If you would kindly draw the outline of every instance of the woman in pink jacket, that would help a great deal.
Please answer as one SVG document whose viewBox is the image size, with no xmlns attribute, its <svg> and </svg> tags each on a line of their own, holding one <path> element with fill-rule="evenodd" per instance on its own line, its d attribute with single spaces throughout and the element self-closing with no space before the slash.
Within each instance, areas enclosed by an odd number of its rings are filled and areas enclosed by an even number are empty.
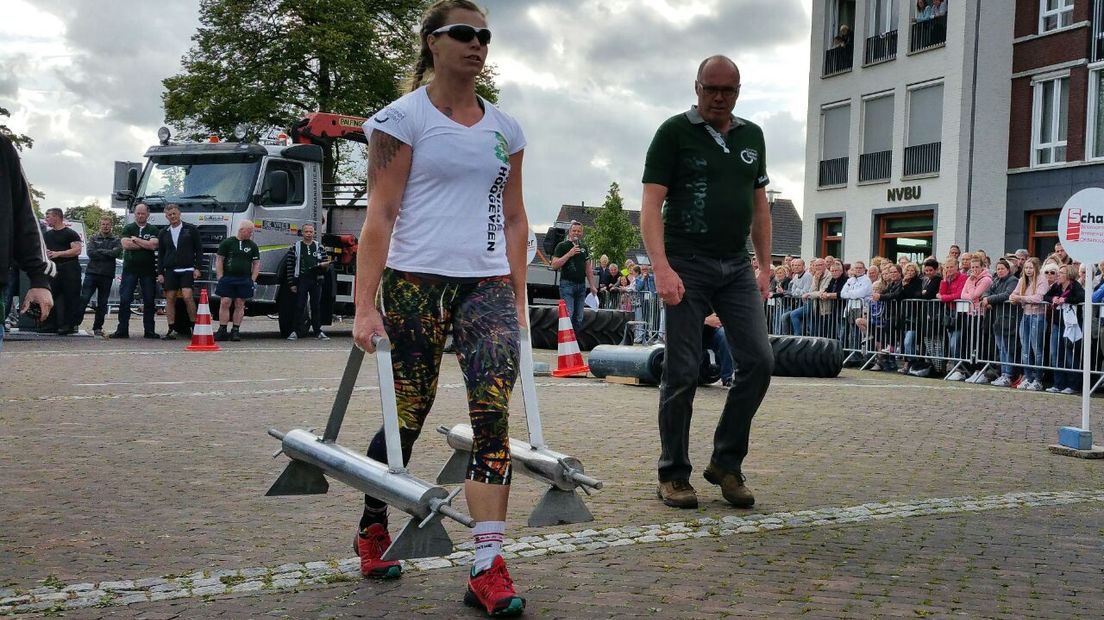
<svg viewBox="0 0 1104 620">
<path fill-rule="evenodd" d="M 948 357 L 952 359 L 963 359 L 961 350 L 962 338 L 966 323 L 965 314 L 957 312 L 956 303 L 962 296 L 962 292 L 968 277 L 959 272 L 959 263 L 954 259 L 949 257 L 943 264 L 943 279 L 940 284 L 939 299 L 946 304 L 945 314 L 948 318 L 946 324 L 949 337 L 949 346 Z M 963 381 L 967 375 L 961 371 L 957 370 L 946 378 L 952 381 Z"/>
<path fill-rule="evenodd" d="M 975 253 L 969 258 L 970 271 L 962 290 L 961 298 L 971 302 L 968 312 L 968 325 L 974 326 L 973 333 L 987 342 L 988 328 L 980 328 L 979 324 L 984 318 L 984 310 L 979 303 L 987 293 L 993 282 L 991 275 L 985 266 L 985 256 L 980 253 Z M 986 384 L 990 381 L 980 369 L 973 369 L 972 373 L 969 365 L 964 364 L 962 370 L 971 376 L 965 382 Z M 981 346 L 981 342 L 975 343 L 975 349 Z M 962 353 L 968 354 L 969 350 Z M 966 333 L 963 338 L 971 332 Z"/>
<path fill-rule="evenodd" d="M 1021 347 L 1021 363 L 1024 368 L 1024 379 L 1016 389 L 1042 391 L 1041 373 L 1038 367 L 1044 365 L 1044 344 L 1046 329 L 1046 307 L 1043 303 L 1043 297 L 1050 285 L 1042 273 L 1042 268 L 1038 258 L 1032 257 L 1025 262 L 1022 275 L 1016 289 L 1009 297 L 1009 302 L 1023 306 L 1023 312 L 1019 327 L 1019 335 Z M 1051 264 L 1052 273 L 1057 274 L 1057 266 Z"/>
</svg>

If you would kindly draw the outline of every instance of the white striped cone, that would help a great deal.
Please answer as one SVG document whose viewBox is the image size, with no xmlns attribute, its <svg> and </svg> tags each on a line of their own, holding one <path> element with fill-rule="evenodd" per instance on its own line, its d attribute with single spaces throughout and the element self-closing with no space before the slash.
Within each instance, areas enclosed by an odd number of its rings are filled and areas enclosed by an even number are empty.
<svg viewBox="0 0 1104 620">
<path fill-rule="evenodd" d="M 220 351 L 220 347 L 214 341 L 207 291 L 204 287 L 201 291 L 200 301 L 197 310 L 197 314 L 196 321 L 193 327 L 191 344 L 186 347 L 186 351 L 204 351 L 209 352 Z"/>
<path fill-rule="evenodd" d="M 570 319 L 567 314 L 565 301 L 560 300 L 559 304 L 557 366 L 551 373 L 553 377 L 565 377 L 586 376 L 589 370 L 583 359 Z"/>
</svg>

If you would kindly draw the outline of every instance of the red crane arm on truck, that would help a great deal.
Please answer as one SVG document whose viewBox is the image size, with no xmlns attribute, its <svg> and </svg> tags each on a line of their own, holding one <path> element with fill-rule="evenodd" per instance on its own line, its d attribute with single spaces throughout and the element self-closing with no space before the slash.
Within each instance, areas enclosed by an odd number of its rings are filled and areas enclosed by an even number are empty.
<svg viewBox="0 0 1104 620">
<path fill-rule="evenodd" d="M 290 130 L 290 135 L 292 142 L 300 144 L 315 144 L 326 145 L 337 139 L 346 139 L 365 144 L 367 140 L 363 130 L 362 125 L 367 119 L 360 117 L 321 112 L 314 112 L 308 114 L 298 121 Z"/>
</svg>

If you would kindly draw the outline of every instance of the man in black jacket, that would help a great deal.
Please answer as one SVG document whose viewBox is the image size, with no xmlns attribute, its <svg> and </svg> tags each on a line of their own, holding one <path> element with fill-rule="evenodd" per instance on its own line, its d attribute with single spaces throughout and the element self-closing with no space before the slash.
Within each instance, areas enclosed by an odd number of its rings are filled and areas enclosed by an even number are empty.
<svg viewBox="0 0 1104 620">
<path fill-rule="evenodd" d="M 167 204 L 164 210 L 169 225 L 161 230 L 158 237 L 158 282 L 162 284 L 166 300 L 166 318 L 170 329 L 162 338 L 170 341 L 176 339 L 175 322 L 176 300 L 178 296 L 183 299 L 190 319 L 194 324 L 196 316 L 196 306 L 193 296 L 193 280 L 201 275 L 198 267 L 201 254 L 201 243 L 198 229 L 195 225 L 181 221 L 180 208 L 175 204 Z"/>
<path fill-rule="evenodd" d="M 114 220 L 109 215 L 100 218 L 98 234 L 91 236 L 87 245 L 88 264 L 86 268 L 81 293 L 81 305 L 82 313 L 95 293 L 97 297 L 97 303 L 93 328 L 94 336 L 103 337 L 103 327 L 111 286 L 116 270 L 116 260 L 121 254 L 122 250 L 119 238 L 112 234 Z"/>
<path fill-rule="evenodd" d="M 21 312 L 27 312 L 33 303 L 38 306 L 43 319 L 50 313 L 53 303 L 49 279 L 54 274 L 54 265 L 46 258 L 40 226 L 35 217 L 30 198 L 30 189 L 23 174 L 17 153 L 11 141 L 0 133 L 0 292 L 10 284 L 7 280 L 12 265 L 16 265 L 29 275 L 30 287 L 21 304 Z M 0 320 L 0 348 L 3 340 L 3 322 Z M 6 316 L 7 308 L 0 308 L 0 316 Z M 0 304 L 5 303 L 6 295 L 1 295 Z"/>
</svg>

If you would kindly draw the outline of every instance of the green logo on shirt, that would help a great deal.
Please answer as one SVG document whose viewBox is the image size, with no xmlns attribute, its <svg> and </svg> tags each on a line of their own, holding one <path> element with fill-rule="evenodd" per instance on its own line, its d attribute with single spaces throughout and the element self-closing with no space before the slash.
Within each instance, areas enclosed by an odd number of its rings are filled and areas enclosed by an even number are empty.
<svg viewBox="0 0 1104 620">
<path fill-rule="evenodd" d="M 507 153 L 508 145 L 506 139 L 502 134 L 496 131 L 495 134 L 496 139 L 495 154 L 497 158 L 504 164 L 508 164 L 508 151 Z"/>
</svg>

